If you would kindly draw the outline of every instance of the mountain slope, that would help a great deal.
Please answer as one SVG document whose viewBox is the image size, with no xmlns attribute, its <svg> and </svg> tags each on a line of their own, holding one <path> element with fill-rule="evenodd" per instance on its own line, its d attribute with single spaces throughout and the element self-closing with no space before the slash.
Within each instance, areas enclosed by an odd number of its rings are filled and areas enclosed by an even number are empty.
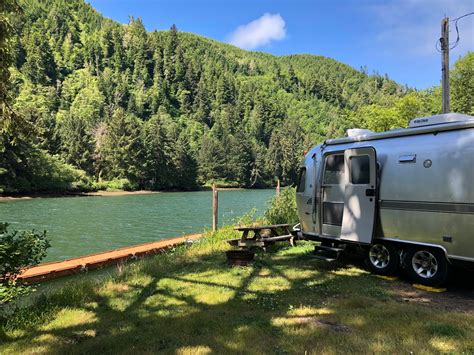
<svg viewBox="0 0 474 355">
<path fill-rule="evenodd" d="M 383 104 L 403 96 L 406 90 L 388 78 L 378 75 L 369 75 L 329 58 L 307 55 L 276 56 L 257 52 L 248 52 L 232 46 L 189 33 L 178 32 L 174 26 L 170 31 L 147 32 L 139 19 L 131 19 L 129 25 L 122 25 L 103 17 L 81 0 L 24 0 L 19 3 L 24 11 L 17 19 L 16 65 L 12 72 L 14 104 L 15 110 L 37 128 L 29 140 L 30 148 L 52 157 L 58 165 L 66 163 L 73 169 L 79 168 L 92 180 L 127 179 L 130 188 L 189 188 L 212 181 L 223 181 L 240 186 L 260 186 L 270 183 L 276 176 L 289 185 L 295 181 L 298 166 L 303 150 L 327 137 L 341 134 L 352 122 L 347 113 L 369 105 Z M 26 173 L 9 164 L 3 183 L 7 190 L 43 190 L 42 184 L 15 186 L 15 178 Z M 30 180 L 34 180 L 35 173 L 30 171 Z"/>
</svg>

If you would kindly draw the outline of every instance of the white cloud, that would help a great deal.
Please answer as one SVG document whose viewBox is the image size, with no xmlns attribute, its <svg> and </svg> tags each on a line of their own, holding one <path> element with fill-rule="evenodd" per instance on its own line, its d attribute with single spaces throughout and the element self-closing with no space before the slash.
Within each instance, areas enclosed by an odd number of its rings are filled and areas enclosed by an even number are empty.
<svg viewBox="0 0 474 355">
<path fill-rule="evenodd" d="M 372 6 L 372 13 L 380 26 L 380 33 L 375 39 L 387 54 L 396 54 L 400 55 L 407 54 L 424 57 L 436 54 L 435 44 L 440 35 L 441 19 L 445 14 L 452 19 L 472 11 L 472 0 L 391 0 Z M 472 17 L 459 21 L 459 28 L 461 36 L 461 40 L 458 47 L 451 55 L 456 56 L 474 48 L 473 33 L 473 21 Z M 453 22 L 450 24 L 450 42 L 454 42 L 456 38 L 456 33 Z"/>
<path fill-rule="evenodd" d="M 286 35 L 285 21 L 280 14 L 275 14 L 265 13 L 263 16 L 247 24 L 238 27 L 230 36 L 229 43 L 245 49 L 254 49 L 270 43 L 270 42 L 284 39 Z"/>
</svg>

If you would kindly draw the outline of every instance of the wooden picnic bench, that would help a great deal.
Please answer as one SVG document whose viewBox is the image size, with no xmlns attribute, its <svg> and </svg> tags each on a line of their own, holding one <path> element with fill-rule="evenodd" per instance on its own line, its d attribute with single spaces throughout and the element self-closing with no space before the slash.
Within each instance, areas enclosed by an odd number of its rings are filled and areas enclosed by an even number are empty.
<svg viewBox="0 0 474 355">
<path fill-rule="evenodd" d="M 290 224 L 276 224 L 274 225 L 252 226 L 236 227 L 235 230 L 242 232 L 242 238 L 232 239 L 227 242 L 232 245 L 244 248 L 257 247 L 261 247 L 265 249 L 268 245 L 278 241 L 289 241 L 292 246 L 295 246 L 294 237 L 290 231 Z"/>
</svg>

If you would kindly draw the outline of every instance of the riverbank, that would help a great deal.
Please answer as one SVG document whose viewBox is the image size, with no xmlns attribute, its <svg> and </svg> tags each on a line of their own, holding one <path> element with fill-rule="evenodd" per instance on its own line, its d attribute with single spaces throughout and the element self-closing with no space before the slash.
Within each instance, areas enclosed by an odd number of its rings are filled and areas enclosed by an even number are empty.
<svg viewBox="0 0 474 355">
<path fill-rule="evenodd" d="M 47 281 L 66 276 L 72 275 L 89 270 L 92 270 L 122 263 L 128 261 L 162 252 L 169 248 L 175 247 L 183 243 L 192 242 L 202 237 L 202 233 L 198 233 L 184 236 L 168 238 L 163 240 L 111 250 L 62 261 L 43 263 L 26 269 L 19 275 L 17 279 L 23 282 L 30 284 Z"/>
<path fill-rule="evenodd" d="M 74 282 L 38 299 L 36 304 L 28 308 L 19 309 L 0 320 L 0 353 L 121 353 L 125 350 L 137 353 L 159 352 L 184 354 L 193 353 L 230 353 L 251 351 L 255 353 L 381 353 L 441 353 L 471 353 L 474 348 L 474 313 L 472 293 L 462 296 L 455 292 L 437 294 L 414 289 L 402 281 L 388 281 L 372 275 L 356 264 L 323 262 L 307 257 L 315 245 L 303 241 L 293 248 L 283 244 L 274 247 L 266 253 L 258 253 L 253 266 L 230 268 L 226 265 L 224 251 L 230 249 L 225 239 L 237 237 L 230 226 L 216 233 L 210 233 L 199 242 L 116 269 L 116 274 L 106 279 L 90 277 Z"/>
<path fill-rule="evenodd" d="M 120 196 L 137 195 L 156 194 L 174 192 L 182 192 L 205 191 L 210 191 L 213 189 L 206 186 L 196 190 L 191 191 L 185 190 L 166 190 L 154 191 L 148 190 L 126 191 L 125 190 L 111 191 L 104 190 L 87 192 L 79 192 L 57 193 L 41 193 L 29 194 L 7 195 L 0 195 L 0 202 L 5 202 L 19 200 L 27 200 L 45 198 L 70 197 L 79 197 L 96 196 L 107 197 Z M 247 188 L 223 187 L 219 187 L 218 191 L 230 191 L 253 190 L 265 190 L 260 188 L 251 189 Z"/>
</svg>

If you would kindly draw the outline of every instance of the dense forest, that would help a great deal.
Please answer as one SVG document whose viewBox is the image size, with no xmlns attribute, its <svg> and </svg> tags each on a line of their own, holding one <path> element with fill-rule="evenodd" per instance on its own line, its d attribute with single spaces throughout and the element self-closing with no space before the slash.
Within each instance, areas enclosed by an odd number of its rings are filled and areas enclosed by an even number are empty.
<svg viewBox="0 0 474 355">
<path fill-rule="evenodd" d="M 278 177 L 285 185 L 295 182 L 298 164 L 305 150 L 329 137 L 342 136 L 348 127 L 365 127 L 378 131 L 406 125 L 412 117 L 438 113 L 440 109 L 440 91 L 438 87 L 423 91 L 412 90 L 376 73 L 369 75 L 365 69 L 356 70 L 344 64 L 322 56 L 302 55 L 279 56 L 247 51 L 189 33 L 179 32 L 174 24 L 169 31 L 147 32 L 141 20 L 132 17 L 126 26 L 103 17 L 82 0 L 4 0 L 0 22 L 1 129 L 0 170 L 0 190 L 5 193 L 47 191 L 84 190 L 111 188 L 136 189 L 190 189 L 215 182 L 229 186 L 258 187 L 271 185 Z M 455 64 L 452 73 L 453 111 L 474 114 L 474 53 L 470 53 Z"/>
</svg>

